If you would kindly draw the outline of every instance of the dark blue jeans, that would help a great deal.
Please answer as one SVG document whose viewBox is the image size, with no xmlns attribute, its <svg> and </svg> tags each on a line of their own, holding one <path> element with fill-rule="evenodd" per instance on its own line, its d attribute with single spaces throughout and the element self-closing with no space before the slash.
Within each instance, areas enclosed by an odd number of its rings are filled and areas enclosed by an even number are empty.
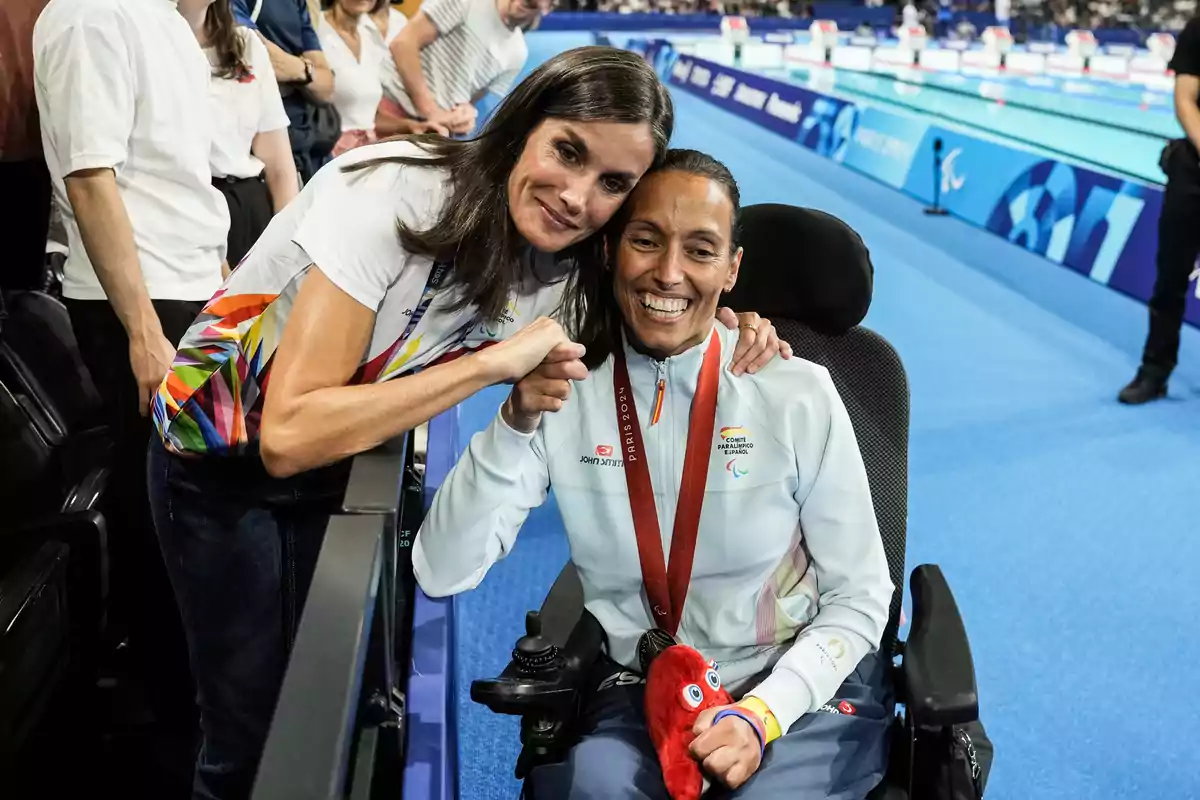
<svg viewBox="0 0 1200 800">
<path fill-rule="evenodd" d="M 281 480 L 269 477 L 257 456 L 185 459 L 168 453 L 156 436 L 152 437 L 148 461 L 149 493 L 156 531 L 183 620 L 193 674 L 196 678 L 202 740 L 193 787 L 194 800 L 244 800 L 249 797 L 270 724 L 289 653 L 330 514 L 339 510 L 350 463 Z"/>
<path fill-rule="evenodd" d="M 705 797 L 722 800 L 774 800 L 778 798 L 819 798 L 823 800 L 861 800 L 882 781 L 887 769 L 889 750 L 889 727 L 895 708 L 884 660 L 874 653 L 867 656 L 822 709 L 802 716 L 785 735 L 770 744 L 756 773 L 735 792 L 716 785 Z M 525 800 L 669 800 L 657 755 L 647 731 L 644 710 L 644 682 L 624 668 L 602 660 L 591 677 L 597 687 L 581 716 L 581 738 L 563 763 L 535 767 L 524 785 Z"/>
</svg>

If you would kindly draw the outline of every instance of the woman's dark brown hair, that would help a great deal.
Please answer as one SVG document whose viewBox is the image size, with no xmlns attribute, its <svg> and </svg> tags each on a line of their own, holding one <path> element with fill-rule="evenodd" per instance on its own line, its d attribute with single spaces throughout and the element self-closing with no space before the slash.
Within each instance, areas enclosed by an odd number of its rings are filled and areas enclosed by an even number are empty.
<svg viewBox="0 0 1200 800">
<path fill-rule="evenodd" d="M 207 8 L 204 25 L 204 30 L 210 46 L 214 48 L 216 56 L 216 63 L 213 67 L 213 76 L 225 79 L 240 79 L 250 73 L 245 51 L 245 43 L 238 31 L 231 7 L 231 0 L 216 0 Z"/>
<path fill-rule="evenodd" d="M 457 140 L 428 135 L 411 137 L 429 156 L 369 159 L 344 168 L 350 172 L 386 162 L 447 169 L 451 179 L 451 194 L 439 218 L 426 230 L 417 231 L 400 224 L 399 235 L 405 249 L 441 260 L 455 260 L 450 279 L 457 292 L 457 308 L 475 304 L 485 320 L 497 320 L 525 276 L 527 246 L 510 217 L 507 182 L 530 134 L 548 117 L 581 122 L 596 121 L 649 124 L 655 144 L 655 165 L 665 156 L 674 121 L 671 98 L 651 67 L 638 55 L 611 47 L 587 46 L 564 52 L 538 67 L 508 94 L 475 139 Z M 556 255 L 574 262 L 568 281 L 559 318 L 578 341 L 589 337 L 586 297 L 595 295 L 603 276 L 604 238 L 600 232 Z"/>
<path fill-rule="evenodd" d="M 607 242 L 608 267 L 603 272 L 604 279 L 588 286 L 588 293 L 583 299 L 590 311 L 587 322 L 581 327 L 587 335 L 576 340 L 587 348 L 583 362 L 591 370 L 603 363 L 619 344 L 621 331 L 624 323 L 614 292 L 615 267 L 620 249 L 620 244 L 631 206 L 628 200 L 605 228 L 604 235 Z M 641 180 L 646 181 L 653 173 L 678 172 L 706 178 L 721 187 L 731 202 L 731 220 L 729 250 L 731 255 L 737 252 L 739 239 L 738 220 L 740 209 L 740 190 L 730 170 L 721 162 L 706 153 L 689 149 L 670 149 L 661 163 L 647 172 Z"/>
</svg>

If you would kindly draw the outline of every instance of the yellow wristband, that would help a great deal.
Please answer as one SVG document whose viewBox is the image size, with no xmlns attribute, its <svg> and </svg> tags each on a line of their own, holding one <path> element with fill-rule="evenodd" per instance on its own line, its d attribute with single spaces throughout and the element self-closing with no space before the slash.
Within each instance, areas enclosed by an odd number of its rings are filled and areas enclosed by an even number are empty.
<svg viewBox="0 0 1200 800">
<path fill-rule="evenodd" d="M 767 705 L 759 698 L 752 696 L 745 696 L 737 705 L 755 714 L 763 721 L 766 734 L 766 743 L 769 743 L 783 735 L 780 726 L 776 718 Z"/>
</svg>

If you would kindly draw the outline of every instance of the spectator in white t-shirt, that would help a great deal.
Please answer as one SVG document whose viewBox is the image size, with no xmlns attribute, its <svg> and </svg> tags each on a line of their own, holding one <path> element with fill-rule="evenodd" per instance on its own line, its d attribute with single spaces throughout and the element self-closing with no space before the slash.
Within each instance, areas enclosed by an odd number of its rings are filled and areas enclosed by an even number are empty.
<svg viewBox="0 0 1200 800">
<path fill-rule="evenodd" d="M 247 28 L 236 26 L 228 0 L 208 0 L 207 8 L 184 6 L 190 15 L 186 17 L 210 64 L 209 111 L 212 128 L 211 168 L 214 186 L 224 195 L 230 214 L 227 261 L 232 267 L 238 265 L 273 217 L 299 192 L 299 181 L 287 132 L 288 120 L 265 44 Z"/>
<path fill-rule="evenodd" d="M 335 84 L 332 101 L 341 118 L 342 134 L 331 153 L 335 157 L 348 150 L 377 140 L 376 111 L 382 98 L 381 70 L 388 55 L 379 32 L 370 17 L 375 0 L 325 0 L 322 21 L 317 30 L 322 49 L 335 76 Z M 389 126 L 384 136 L 432 131 L 447 134 L 446 127 L 412 120 L 402 120 L 402 125 Z"/>
<path fill-rule="evenodd" d="M 396 37 L 407 23 L 407 17 L 402 13 L 394 8 L 388 0 L 377 0 L 374 8 L 370 13 L 370 18 L 374 28 L 373 33 L 377 41 L 386 49 Z"/>
<path fill-rule="evenodd" d="M 184 735 L 186 726 L 194 726 L 195 706 L 181 625 L 150 521 L 146 493 L 146 454 L 151 428 L 146 408 L 172 362 L 177 344 L 204 304 L 221 285 L 230 215 L 220 193 L 212 186 L 209 162 L 211 140 L 207 100 L 210 68 L 190 28 L 173 3 L 162 0 L 50 0 L 33 30 L 35 91 L 45 157 L 69 239 L 63 293 L 84 361 L 103 399 L 107 423 L 116 447 L 105 512 L 109 537 L 113 621 L 128 629 L 129 651 L 143 678 L 159 725 Z M 196 0 L 179 0 L 181 9 L 196 5 Z"/>
<path fill-rule="evenodd" d="M 384 61 L 384 99 L 380 106 L 380 117 L 417 118 L 443 124 L 456 134 L 469 133 L 475 126 L 477 111 L 473 104 L 489 92 L 504 96 L 515 80 L 529 55 L 522 30 L 534 24 L 550 7 L 550 0 L 426 0 L 389 46 L 392 58 Z"/>
</svg>

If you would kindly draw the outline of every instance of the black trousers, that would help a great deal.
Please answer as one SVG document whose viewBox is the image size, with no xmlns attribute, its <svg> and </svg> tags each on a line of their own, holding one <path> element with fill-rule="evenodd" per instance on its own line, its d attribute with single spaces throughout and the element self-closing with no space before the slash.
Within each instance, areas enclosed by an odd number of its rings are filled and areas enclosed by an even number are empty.
<svg viewBox="0 0 1200 800">
<path fill-rule="evenodd" d="M 230 227 L 227 242 L 227 260 L 231 268 L 236 268 L 265 229 L 273 217 L 273 205 L 267 185 L 261 177 L 244 179 L 214 178 L 212 183 L 225 197 L 230 216 Z"/>
<path fill-rule="evenodd" d="M 0 288 L 7 290 L 41 289 L 44 282 L 46 259 L 46 246 L 52 200 L 51 181 L 45 162 L 41 160 L 0 162 L 0 184 L 8 201 L 0 218 L 0 241 L 4 242 L 4 256 L 0 263 Z"/>
<path fill-rule="evenodd" d="M 113 431 L 117 450 L 103 513 L 107 520 L 110 566 L 110 623 L 128 636 L 133 669 L 145 689 L 153 711 L 161 726 L 174 732 L 196 727 L 195 688 L 188 664 L 186 644 L 180 617 L 154 530 L 148 499 L 146 454 L 153 427 L 152 419 L 139 415 L 137 385 L 129 363 L 129 340 L 115 312 L 107 301 L 65 300 L 85 363 L 104 402 L 107 421 Z M 167 338 L 173 343 L 178 343 L 203 306 L 201 302 L 154 300 L 153 304 Z"/>
<path fill-rule="evenodd" d="M 1185 141 L 1175 146 L 1166 164 L 1167 180 L 1162 210 L 1159 221 L 1155 287 L 1149 304 L 1150 312 L 1149 331 L 1143 354 L 1142 370 L 1147 375 L 1165 380 L 1176 366 L 1190 275 L 1200 254 L 1200 154 L 1190 142 Z"/>
</svg>

